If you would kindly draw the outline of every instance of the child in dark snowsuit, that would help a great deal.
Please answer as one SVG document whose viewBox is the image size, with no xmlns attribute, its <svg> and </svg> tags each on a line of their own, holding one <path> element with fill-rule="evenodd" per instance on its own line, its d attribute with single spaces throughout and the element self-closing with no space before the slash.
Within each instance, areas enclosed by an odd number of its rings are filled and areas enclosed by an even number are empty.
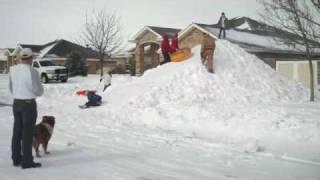
<svg viewBox="0 0 320 180">
<path fill-rule="evenodd" d="M 95 106 L 100 106 L 102 103 L 102 97 L 98 95 L 93 91 L 88 91 L 87 94 L 88 101 L 85 105 L 86 107 Z"/>
</svg>

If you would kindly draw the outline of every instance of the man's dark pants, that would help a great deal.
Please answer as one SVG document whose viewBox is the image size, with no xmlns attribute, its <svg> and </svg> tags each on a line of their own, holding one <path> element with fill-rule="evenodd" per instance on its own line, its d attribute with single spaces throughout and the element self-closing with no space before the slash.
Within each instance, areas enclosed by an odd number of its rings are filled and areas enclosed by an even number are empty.
<svg viewBox="0 0 320 180">
<path fill-rule="evenodd" d="M 15 99 L 13 105 L 14 123 L 11 150 L 12 148 L 12 159 L 15 164 L 19 164 L 20 161 L 22 165 L 27 166 L 33 163 L 32 148 L 32 143 L 35 125 L 37 117 L 37 106 L 35 100 L 19 100 Z"/>
<path fill-rule="evenodd" d="M 221 38 L 221 34 L 223 33 L 223 38 L 226 38 L 226 29 L 222 27 L 221 26 L 219 33 L 219 38 Z"/>
</svg>

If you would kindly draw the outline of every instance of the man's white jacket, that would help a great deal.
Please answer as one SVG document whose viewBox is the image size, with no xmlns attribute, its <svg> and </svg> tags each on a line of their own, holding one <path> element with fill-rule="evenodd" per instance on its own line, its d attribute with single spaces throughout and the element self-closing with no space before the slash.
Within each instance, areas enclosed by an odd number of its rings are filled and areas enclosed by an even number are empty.
<svg viewBox="0 0 320 180">
<path fill-rule="evenodd" d="M 14 66 L 13 65 L 10 69 L 9 78 L 9 87 L 10 91 L 12 94 L 14 99 L 23 99 L 21 100 L 30 99 L 34 99 L 38 96 L 42 95 L 44 90 L 43 89 L 38 72 L 30 65 L 26 64 L 19 64 Z"/>
</svg>

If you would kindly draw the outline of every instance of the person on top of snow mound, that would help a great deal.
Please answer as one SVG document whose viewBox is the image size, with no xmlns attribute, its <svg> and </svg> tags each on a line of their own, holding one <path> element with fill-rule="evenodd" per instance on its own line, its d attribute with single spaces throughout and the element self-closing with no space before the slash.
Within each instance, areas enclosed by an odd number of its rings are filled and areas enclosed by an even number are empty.
<svg viewBox="0 0 320 180">
<path fill-rule="evenodd" d="M 161 43 L 161 49 L 164 59 L 160 64 L 161 65 L 166 63 L 171 62 L 170 56 L 170 52 L 171 50 L 169 42 L 169 38 L 167 34 L 165 34 L 164 36 L 163 34 L 163 39 Z"/>
<path fill-rule="evenodd" d="M 205 65 L 209 73 L 214 73 L 213 66 L 213 59 L 214 51 L 216 46 L 215 43 L 215 39 L 207 34 L 208 33 L 203 33 L 203 38 L 201 48 L 201 60 L 203 65 Z"/>
<path fill-rule="evenodd" d="M 219 35 L 219 39 L 221 38 L 221 34 L 223 33 L 223 37 L 225 40 L 226 36 L 226 32 L 227 24 L 228 20 L 227 17 L 226 17 L 224 12 L 223 11 L 219 20 L 218 24 L 220 27 Z"/>
<path fill-rule="evenodd" d="M 178 48 L 179 49 L 178 35 L 179 34 L 175 33 L 173 39 L 172 38 L 170 49 L 171 49 L 171 53 L 173 53 L 177 52 Z"/>
</svg>

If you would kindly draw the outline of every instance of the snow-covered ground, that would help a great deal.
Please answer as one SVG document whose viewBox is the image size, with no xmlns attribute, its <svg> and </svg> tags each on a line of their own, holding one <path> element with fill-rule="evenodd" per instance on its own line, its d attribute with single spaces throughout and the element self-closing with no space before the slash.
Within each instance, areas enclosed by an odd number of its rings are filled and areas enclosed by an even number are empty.
<svg viewBox="0 0 320 180">
<path fill-rule="evenodd" d="M 4 104 L 12 104 L 12 98 L 9 92 L 8 83 L 8 78 L 7 74 L 0 74 L 0 106 Z"/>
<path fill-rule="evenodd" d="M 97 76 L 71 78 L 67 83 L 57 83 L 45 84 L 45 95 L 38 99 L 39 118 L 43 115 L 54 115 L 57 122 L 53 138 L 48 146 L 51 154 L 35 160 L 43 163 L 43 168 L 25 171 L 11 166 L 10 153 L 10 140 L 13 119 L 10 106 L 0 107 L 0 179 L 113 179 L 159 180 L 178 179 L 200 180 L 205 179 L 275 179 L 283 180 L 290 179 L 320 179 L 320 102 L 309 103 L 307 89 L 297 82 L 290 81 L 280 76 L 254 56 L 248 54 L 237 46 L 225 41 L 218 41 L 215 57 L 216 74 L 208 74 L 200 63 L 199 48 L 194 48 L 193 58 L 181 63 L 170 63 L 148 71 L 141 78 L 117 75 L 113 76 L 113 85 L 102 94 L 104 103 L 100 108 L 79 109 L 78 105 L 86 101 L 85 97 L 80 97 L 74 94 L 78 89 L 96 89 L 98 80 Z"/>
</svg>

